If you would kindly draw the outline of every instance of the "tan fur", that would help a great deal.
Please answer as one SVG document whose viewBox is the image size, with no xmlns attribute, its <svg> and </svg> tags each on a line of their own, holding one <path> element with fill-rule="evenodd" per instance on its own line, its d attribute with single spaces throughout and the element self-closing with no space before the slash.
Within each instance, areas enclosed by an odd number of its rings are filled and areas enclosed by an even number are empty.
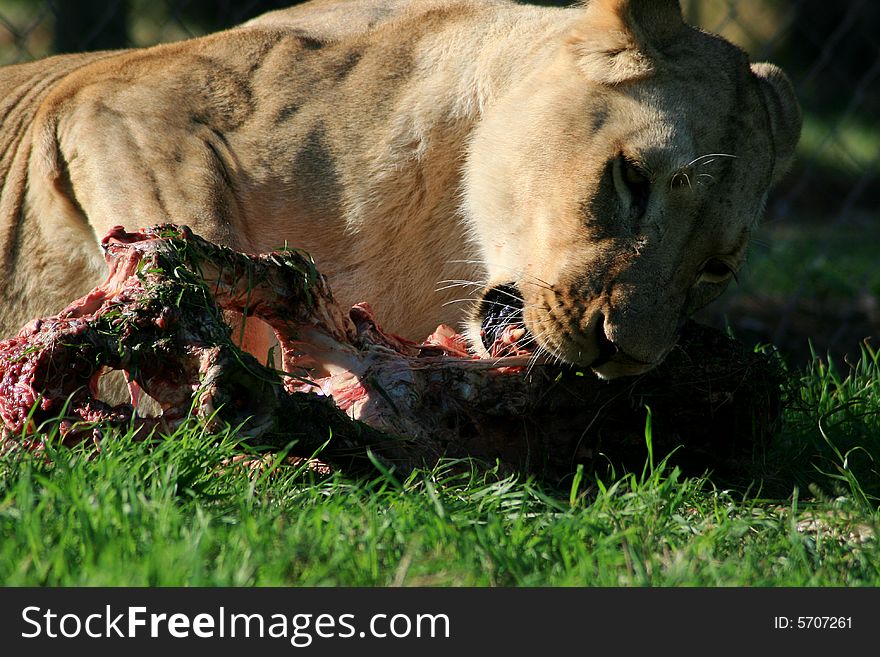
<svg viewBox="0 0 880 657">
<path fill-rule="evenodd" d="M 98 239 L 114 224 L 136 227 L 168 221 L 187 224 L 208 238 L 241 250 L 264 251 L 288 244 L 309 250 L 344 305 L 368 299 L 388 329 L 417 338 L 441 322 L 462 322 L 471 304 L 454 302 L 477 292 L 441 282 L 461 279 L 483 287 L 515 282 L 524 295 L 526 321 L 544 351 L 589 366 L 598 356 L 597 330 L 615 344 L 620 354 L 596 369 L 604 376 L 633 373 L 657 363 L 670 348 L 681 319 L 719 293 L 727 281 L 709 278 L 700 268 L 714 257 L 738 266 L 771 184 L 782 174 L 792 156 L 801 121 L 786 76 L 768 64 L 750 68 L 744 53 L 722 40 L 683 25 L 676 2 L 593 0 L 586 7 L 562 10 L 522 6 L 502 0 L 316 0 L 214 35 L 142 50 L 59 57 L 0 70 L 0 174 L 3 184 L 0 200 L 0 333 L 7 336 L 30 318 L 56 311 L 104 277 Z M 633 217 L 617 159 L 621 153 L 651 173 L 650 201 L 643 216 Z M 697 159 L 711 152 L 737 156 Z"/>
</svg>

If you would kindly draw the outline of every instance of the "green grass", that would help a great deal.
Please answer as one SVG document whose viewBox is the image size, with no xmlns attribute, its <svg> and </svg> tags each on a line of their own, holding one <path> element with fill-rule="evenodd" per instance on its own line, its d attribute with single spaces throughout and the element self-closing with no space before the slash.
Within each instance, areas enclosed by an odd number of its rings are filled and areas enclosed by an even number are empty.
<svg viewBox="0 0 880 657">
<path fill-rule="evenodd" d="M 787 468 L 803 479 L 812 469 L 821 476 L 812 486 L 825 485 L 828 492 L 854 499 L 864 511 L 876 510 L 880 497 L 880 354 L 868 345 L 862 345 L 860 361 L 848 368 L 845 377 L 831 360 L 816 358 L 791 393 L 789 417 L 785 432 L 776 438 L 776 448 L 770 459 L 787 462 Z"/>
<path fill-rule="evenodd" d="M 373 476 L 317 475 L 301 467 L 279 465 L 259 475 L 224 463 L 241 450 L 230 435 L 207 435 L 194 424 L 152 447 L 123 434 L 105 440 L 98 454 L 90 447 L 50 450 L 48 457 L 13 451 L 0 458 L 0 583 L 7 585 L 478 585 L 841 586 L 880 585 L 880 545 L 877 540 L 880 442 L 880 368 L 876 355 L 867 351 L 861 365 L 844 375 L 818 362 L 802 376 L 789 402 L 784 431 L 752 468 L 754 475 L 735 487 L 719 490 L 710 476 L 685 478 L 658 454 L 650 455 L 651 435 L 647 426 L 645 470 L 600 478 L 579 471 L 564 491 L 454 463 L 415 473 L 402 482 L 378 471 Z"/>
<path fill-rule="evenodd" d="M 880 297 L 880 269 L 873 265 L 880 246 L 880 230 L 874 225 L 836 225 L 819 221 L 761 226 L 759 241 L 753 244 L 738 287 L 730 291 L 747 294 L 770 293 L 784 299 L 799 290 L 813 298 L 845 303 L 866 294 Z"/>
</svg>

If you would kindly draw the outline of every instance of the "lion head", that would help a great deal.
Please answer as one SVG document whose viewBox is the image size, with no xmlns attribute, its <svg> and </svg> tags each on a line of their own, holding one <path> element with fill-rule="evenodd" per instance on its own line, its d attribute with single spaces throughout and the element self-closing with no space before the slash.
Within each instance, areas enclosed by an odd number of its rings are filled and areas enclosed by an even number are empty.
<svg viewBox="0 0 880 657">
<path fill-rule="evenodd" d="M 800 132 L 801 114 L 789 80 L 775 65 L 749 63 L 746 53 L 721 38 L 686 25 L 675 0 L 592 0 L 558 36 L 553 53 L 487 110 L 473 138 L 467 159 L 464 209 L 474 241 L 485 263 L 488 284 L 468 324 L 475 342 L 488 320 L 504 323 L 520 315 L 538 350 L 568 363 L 591 368 L 603 379 L 641 373 L 658 364 L 672 348 L 684 319 L 720 295 L 743 264 L 750 236 L 764 208 L 769 190 L 789 167 Z"/>
</svg>

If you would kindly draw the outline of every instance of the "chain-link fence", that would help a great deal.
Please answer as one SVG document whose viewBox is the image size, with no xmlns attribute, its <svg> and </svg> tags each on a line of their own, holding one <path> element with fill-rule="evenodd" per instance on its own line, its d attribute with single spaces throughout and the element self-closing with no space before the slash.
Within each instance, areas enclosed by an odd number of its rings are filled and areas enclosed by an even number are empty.
<svg viewBox="0 0 880 657">
<path fill-rule="evenodd" d="M 781 65 L 792 78 L 805 110 L 805 123 L 796 167 L 772 198 L 763 231 L 742 285 L 705 317 L 716 322 L 724 315 L 738 331 L 795 348 L 804 347 L 808 336 L 820 349 L 847 350 L 869 335 L 880 336 L 880 275 L 877 254 L 880 248 L 880 84 L 880 3 L 870 0 L 831 2 L 824 0 L 680 0 L 689 21 L 723 35 L 746 49 L 755 60 L 769 60 Z M 58 52 L 141 46 L 195 36 L 236 24 L 265 11 L 297 3 L 285 0 L 0 0 L 0 65 L 25 61 Z M 564 5 L 569 2 L 548 0 L 535 4 Z"/>
</svg>

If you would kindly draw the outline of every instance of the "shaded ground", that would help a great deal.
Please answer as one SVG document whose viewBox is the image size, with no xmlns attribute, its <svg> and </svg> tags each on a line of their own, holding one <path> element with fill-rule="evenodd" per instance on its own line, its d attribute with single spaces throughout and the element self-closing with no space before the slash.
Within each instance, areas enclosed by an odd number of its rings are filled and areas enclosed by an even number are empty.
<svg viewBox="0 0 880 657">
<path fill-rule="evenodd" d="M 720 328 L 729 326 L 735 336 L 747 343 L 770 343 L 777 346 L 791 366 L 802 366 L 810 360 L 810 344 L 819 356 L 829 355 L 838 362 L 858 360 L 864 341 L 875 347 L 880 343 L 880 227 L 874 217 L 866 214 L 840 223 L 782 222 L 765 226 L 758 233 L 748 263 L 740 278 L 717 302 L 699 314 L 697 319 Z"/>
</svg>

